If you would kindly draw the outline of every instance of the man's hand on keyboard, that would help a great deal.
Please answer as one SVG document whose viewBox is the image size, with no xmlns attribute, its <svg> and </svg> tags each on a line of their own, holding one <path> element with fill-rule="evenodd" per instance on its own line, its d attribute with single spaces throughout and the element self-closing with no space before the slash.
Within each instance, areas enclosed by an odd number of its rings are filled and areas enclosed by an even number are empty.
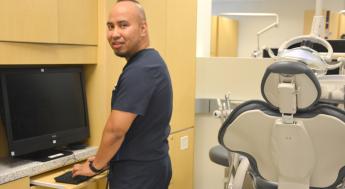
<svg viewBox="0 0 345 189">
<path fill-rule="evenodd" d="M 96 173 L 92 172 L 89 166 L 89 160 L 90 162 L 89 158 L 88 160 L 81 164 L 75 164 L 72 169 L 73 177 L 78 175 L 89 176 L 94 176 L 95 174 Z"/>
</svg>

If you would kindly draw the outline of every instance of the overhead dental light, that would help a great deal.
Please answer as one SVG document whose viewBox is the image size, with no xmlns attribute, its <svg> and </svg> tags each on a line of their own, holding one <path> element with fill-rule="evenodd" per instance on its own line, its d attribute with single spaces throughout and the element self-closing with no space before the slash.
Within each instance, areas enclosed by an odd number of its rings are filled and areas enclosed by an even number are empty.
<svg viewBox="0 0 345 189">
<path fill-rule="evenodd" d="M 274 13 L 245 13 L 239 12 L 231 13 L 225 12 L 227 13 L 220 13 L 219 16 L 243 16 L 260 17 L 275 17 L 275 21 L 271 24 L 269 25 L 257 32 L 256 37 L 257 35 L 257 48 L 258 49 L 254 50 L 253 55 L 255 57 L 260 57 L 261 55 L 260 40 L 260 36 L 267 31 L 273 28 L 278 27 L 279 22 L 279 18 L 278 14 Z"/>
<path fill-rule="evenodd" d="M 325 32 L 324 23 L 324 17 L 322 13 L 322 8 L 323 0 L 316 0 L 316 4 L 315 13 L 310 34 L 294 37 L 285 42 L 279 47 L 277 57 L 273 53 L 269 48 L 268 51 L 271 58 L 279 59 L 292 60 L 305 63 L 308 67 L 312 69 L 317 76 L 322 76 L 326 74 L 327 70 L 331 70 L 339 67 L 344 63 L 344 58 L 342 57 L 337 58 L 337 61 L 333 61 L 333 49 L 329 42 L 324 39 Z M 327 49 L 327 53 L 321 53 L 317 52 L 311 48 L 303 45 L 304 41 L 309 41 L 313 43 L 316 43 L 321 45 Z M 295 44 L 302 44 L 302 46 L 290 49 L 288 48 Z M 340 11 L 341 13 L 345 13 L 345 11 Z"/>
</svg>

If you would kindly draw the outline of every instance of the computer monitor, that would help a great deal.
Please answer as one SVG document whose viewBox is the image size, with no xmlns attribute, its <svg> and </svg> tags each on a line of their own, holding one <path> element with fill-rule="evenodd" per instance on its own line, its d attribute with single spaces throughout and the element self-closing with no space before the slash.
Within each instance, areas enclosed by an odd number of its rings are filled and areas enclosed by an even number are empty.
<svg viewBox="0 0 345 189">
<path fill-rule="evenodd" d="M 83 71 L 81 67 L 29 67 L 25 68 L 0 68 L 0 77 L 1 85 L 0 102 L 1 117 L 6 129 L 10 156 L 19 156 L 39 151 L 63 146 L 69 144 L 84 141 L 89 137 L 88 113 L 86 100 Z"/>
</svg>

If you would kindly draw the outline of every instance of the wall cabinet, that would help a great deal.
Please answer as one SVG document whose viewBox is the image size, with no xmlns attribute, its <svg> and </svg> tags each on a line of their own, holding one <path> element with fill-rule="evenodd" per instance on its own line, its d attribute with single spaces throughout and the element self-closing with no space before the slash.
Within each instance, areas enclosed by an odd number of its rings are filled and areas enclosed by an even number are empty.
<svg viewBox="0 0 345 189">
<path fill-rule="evenodd" d="M 97 1 L 91 0 L 75 0 L 71 1 L 67 0 L 2 0 L 0 3 L 0 23 L 1 27 L 0 34 L 0 41 L 32 42 L 33 43 L 60 43 L 77 44 L 96 45 L 97 43 L 97 19 Z"/>
<path fill-rule="evenodd" d="M 193 173 L 194 151 L 194 127 L 186 130 L 171 134 L 169 138 L 170 153 L 172 164 L 173 174 L 172 179 L 170 183 L 169 189 L 193 189 Z"/>
<path fill-rule="evenodd" d="M 191 0 L 187 1 L 183 0 L 166 0 L 167 14 L 166 26 L 167 30 L 166 43 L 166 61 L 168 65 L 172 80 L 174 97 L 173 112 L 171 124 L 172 128 L 172 132 L 174 132 L 189 128 L 194 126 L 194 110 L 195 88 L 195 73 L 196 51 L 196 0 Z M 155 10 L 147 10 L 151 12 Z"/>
<path fill-rule="evenodd" d="M 219 16 L 212 16 L 212 20 L 211 41 L 211 56 L 218 57 L 235 57 L 237 56 L 238 32 L 238 21 L 236 20 L 225 17 Z"/>
<path fill-rule="evenodd" d="M 98 18 L 97 12 L 98 2 L 95 0 L 58 0 L 58 23 L 57 21 L 58 28 L 58 43 L 77 44 L 81 44 L 96 45 L 98 37 L 98 27 L 96 27 L 98 22 L 97 18 Z"/>
<path fill-rule="evenodd" d="M 0 0 L 0 24 L 1 28 L 0 33 L 0 41 L 10 41 L 33 42 L 39 42 L 56 43 L 58 39 L 58 25 L 57 27 L 58 13 L 57 6 L 58 0 Z"/>
</svg>

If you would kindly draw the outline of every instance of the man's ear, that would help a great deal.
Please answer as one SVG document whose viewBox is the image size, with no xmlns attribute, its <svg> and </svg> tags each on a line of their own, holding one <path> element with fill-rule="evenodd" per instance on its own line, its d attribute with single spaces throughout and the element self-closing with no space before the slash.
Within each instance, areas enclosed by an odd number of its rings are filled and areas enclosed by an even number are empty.
<svg viewBox="0 0 345 189">
<path fill-rule="evenodd" d="M 145 20 L 143 23 L 142 21 L 140 28 L 141 32 L 141 36 L 145 36 L 148 35 L 148 28 L 147 23 Z"/>
</svg>

